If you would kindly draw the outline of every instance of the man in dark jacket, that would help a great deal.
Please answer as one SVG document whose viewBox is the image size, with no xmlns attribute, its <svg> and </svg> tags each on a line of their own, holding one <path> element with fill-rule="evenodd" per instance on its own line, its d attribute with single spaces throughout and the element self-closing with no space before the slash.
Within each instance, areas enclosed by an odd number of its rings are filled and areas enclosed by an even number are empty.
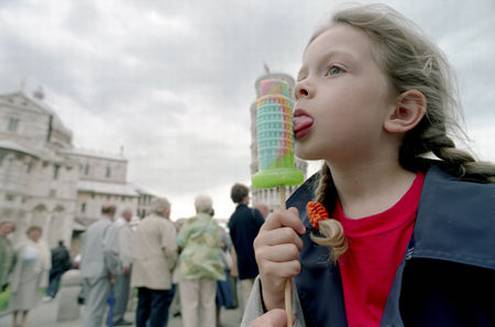
<svg viewBox="0 0 495 327">
<path fill-rule="evenodd" d="M 253 284 L 254 279 L 258 274 L 258 269 L 255 258 L 253 246 L 253 242 L 264 220 L 260 212 L 256 209 L 249 208 L 247 205 L 249 202 L 249 188 L 242 184 L 236 183 L 231 190 L 231 198 L 233 202 L 237 204 L 236 210 L 231 216 L 228 225 L 230 231 L 230 235 L 237 255 L 237 263 L 241 288 L 240 303 L 243 311 L 249 295 Z"/>
<path fill-rule="evenodd" d="M 47 289 L 47 296 L 52 299 L 55 298 L 59 288 L 61 278 L 64 273 L 71 268 L 71 261 L 69 253 L 62 240 L 60 240 L 57 247 L 53 248 L 51 251 L 52 264 L 51 269 L 49 275 L 49 285 Z"/>
</svg>

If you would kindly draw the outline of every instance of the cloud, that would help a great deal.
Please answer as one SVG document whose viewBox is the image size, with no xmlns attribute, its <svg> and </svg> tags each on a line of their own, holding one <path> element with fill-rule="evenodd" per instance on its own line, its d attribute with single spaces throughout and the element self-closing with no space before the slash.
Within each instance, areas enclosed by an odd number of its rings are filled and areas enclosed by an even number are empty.
<svg viewBox="0 0 495 327">
<path fill-rule="evenodd" d="M 129 181 L 168 197 L 174 202 L 173 218 L 194 214 L 192 203 L 195 194 L 208 193 L 213 194 L 219 217 L 227 217 L 233 209 L 229 196 L 230 185 L 238 181 L 249 183 L 250 146 L 249 109 L 255 97 L 254 81 L 263 73 L 263 64 L 267 63 L 272 70 L 294 75 L 299 67 L 304 47 L 315 28 L 325 22 L 331 10 L 342 3 L 321 0 L 308 2 L 278 0 L 270 1 L 154 1 L 150 0 L 68 1 L 47 1 L 3 1 L 0 5 L 0 59 L 4 64 L 0 66 L 0 92 L 8 92 L 17 88 L 21 80 L 27 78 L 28 90 L 42 84 L 47 94 L 47 100 L 74 134 L 76 146 L 116 153 L 122 145 L 129 160 Z M 412 3 L 394 0 L 387 2 L 412 19 L 446 52 L 458 75 L 468 130 L 481 157 L 492 155 L 494 146 L 491 128 L 495 121 L 495 114 L 491 109 L 495 96 L 494 65 L 495 45 L 492 35 L 495 25 L 493 15 L 495 4 L 489 0 L 473 3 L 461 1 L 435 2 L 424 0 Z M 310 170 L 315 171 L 321 163 L 311 163 Z"/>
</svg>

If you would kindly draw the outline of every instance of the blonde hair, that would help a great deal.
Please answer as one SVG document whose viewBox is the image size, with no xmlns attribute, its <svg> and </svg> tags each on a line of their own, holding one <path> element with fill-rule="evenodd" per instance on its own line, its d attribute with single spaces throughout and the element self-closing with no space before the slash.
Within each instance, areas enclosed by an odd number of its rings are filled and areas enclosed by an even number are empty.
<svg viewBox="0 0 495 327">
<path fill-rule="evenodd" d="M 337 12 L 328 24 L 313 35 L 308 44 L 335 24 L 345 24 L 365 32 L 373 42 L 373 55 L 376 62 L 385 74 L 392 89 L 399 94 L 411 89 L 415 89 L 423 93 L 427 100 L 427 112 L 418 125 L 406 134 L 399 150 L 399 161 L 402 167 L 411 171 L 425 170 L 428 164 L 424 156 L 432 153 L 439 159 L 438 164 L 451 175 L 467 180 L 483 183 L 495 182 L 495 165 L 484 162 L 477 162 L 471 154 L 457 148 L 451 137 L 446 134 L 448 129 L 464 135 L 457 121 L 460 115 L 458 108 L 454 79 L 447 60 L 439 48 L 424 37 L 417 26 L 390 7 L 383 5 L 367 5 L 351 7 Z M 347 242 L 344 236 L 342 225 L 333 218 L 320 223 L 320 236 L 312 235 L 312 239 L 318 244 L 329 247 L 332 260 L 336 261 L 347 249 Z M 315 194 L 316 200 L 322 202 L 331 213 L 336 194 L 330 170 L 324 163 L 320 175 L 320 179 Z"/>
<path fill-rule="evenodd" d="M 320 235 L 310 234 L 311 239 L 317 244 L 328 247 L 330 251 L 330 260 L 335 263 L 342 254 L 347 250 L 348 246 L 341 223 L 335 219 L 330 218 L 325 220 L 320 221 L 319 226 Z M 327 209 L 330 214 L 333 210 L 336 196 L 336 190 L 332 178 L 330 170 L 326 163 L 324 163 L 321 170 L 319 182 L 316 189 L 315 194 L 316 201 L 322 203 Z"/>
</svg>

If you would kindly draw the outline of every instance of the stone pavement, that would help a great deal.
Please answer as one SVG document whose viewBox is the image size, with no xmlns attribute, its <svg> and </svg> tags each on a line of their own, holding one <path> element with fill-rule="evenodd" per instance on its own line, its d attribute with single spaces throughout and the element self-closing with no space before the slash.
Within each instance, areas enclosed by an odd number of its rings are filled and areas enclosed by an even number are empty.
<svg viewBox="0 0 495 327">
<path fill-rule="evenodd" d="M 29 313 L 28 320 L 28 327 L 81 327 L 83 324 L 81 319 L 76 321 L 60 323 L 56 323 L 57 305 L 57 298 L 51 302 L 47 303 L 41 303 Z M 240 325 L 240 314 L 239 310 L 222 310 L 221 315 L 221 327 L 236 327 Z M 12 318 L 10 314 L 6 316 L 0 316 L 0 327 L 10 327 L 12 323 Z M 168 327 L 182 327 L 182 323 L 180 317 L 171 317 L 168 324 Z M 126 320 L 133 321 L 134 319 L 134 313 L 129 311 L 126 315 Z"/>
</svg>

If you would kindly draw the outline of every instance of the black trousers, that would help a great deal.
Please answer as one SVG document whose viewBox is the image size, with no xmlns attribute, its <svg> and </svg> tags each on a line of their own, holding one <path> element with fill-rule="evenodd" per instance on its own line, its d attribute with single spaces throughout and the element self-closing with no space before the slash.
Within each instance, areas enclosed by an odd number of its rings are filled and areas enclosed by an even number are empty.
<svg viewBox="0 0 495 327">
<path fill-rule="evenodd" d="M 136 327 L 166 327 L 168 321 L 169 309 L 175 293 L 175 286 L 169 290 L 155 290 L 143 287 L 138 287 L 138 307 L 136 313 Z"/>
</svg>

